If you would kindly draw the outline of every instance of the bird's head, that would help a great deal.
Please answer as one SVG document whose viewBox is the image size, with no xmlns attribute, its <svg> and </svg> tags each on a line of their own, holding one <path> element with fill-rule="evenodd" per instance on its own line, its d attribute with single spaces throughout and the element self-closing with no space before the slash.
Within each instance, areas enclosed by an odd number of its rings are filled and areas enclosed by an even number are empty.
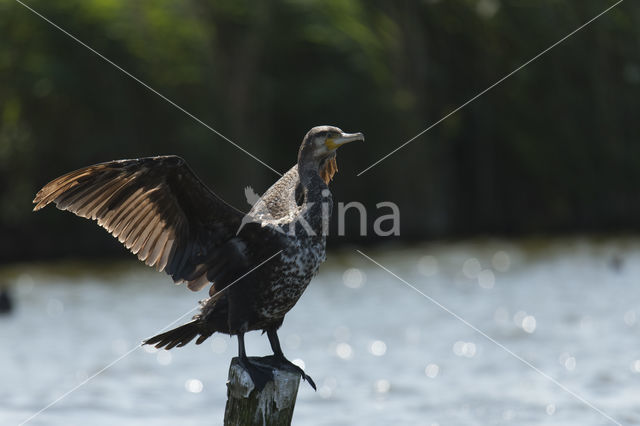
<svg viewBox="0 0 640 426">
<path fill-rule="evenodd" d="M 327 185 L 337 171 L 336 152 L 339 147 L 347 143 L 354 141 L 364 141 L 364 135 L 361 133 L 346 133 L 334 126 L 318 126 L 311 129 L 305 136 L 299 151 L 298 158 L 298 167 L 315 169 Z"/>
</svg>

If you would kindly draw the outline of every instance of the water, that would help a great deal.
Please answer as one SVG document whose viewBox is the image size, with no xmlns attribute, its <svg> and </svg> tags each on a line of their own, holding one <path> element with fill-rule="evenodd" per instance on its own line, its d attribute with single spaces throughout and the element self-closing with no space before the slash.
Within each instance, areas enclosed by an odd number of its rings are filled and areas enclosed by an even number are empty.
<svg viewBox="0 0 640 426">
<path fill-rule="evenodd" d="M 288 358 L 302 360 L 319 387 L 317 393 L 302 383 L 293 420 L 296 425 L 362 425 L 613 424 L 593 406 L 623 424 L 640 424 L 640 285 L 640 240 L 571 240 L 549 242 L 506 243 L 501 241 L 435 245 L 363 251 L 424 293 L 425 297 L 354 251 L 334 252 L 296 307 L 289 313 L 279 333 Z M 225 382 L 230 358 L 236 354 L 236 341 L 226 336 L 215 336 L 204 343 L 166 352 L 137 347 L 139 342 L 185 314 L 180 324 L 194 313 L 190 311 L 202 295 L 171 284 L 166 276 L 138 266 L 90 268 L 70 264 L 54 269 L 26 265 L 15 267 L 3 274 L 14 287 L 15 313 L 0 319 L 0 425 L 19 424 L 96 373 L 100 373 L 30 421 L 29 425 L 138 425 L 192 425 L 221 424 L 226 400 Z M 252 332 L 247 341 L 249 355 L 269 354 L 267 337 Z M 566 388 L 562 388 L 522 362 L 530 363 Z M 505 348 L 501 347 L 471 328 L 476 327 Z M 571 395 L 566 389 L 578 394 L 586 403 Z M 518 360 L 504 348 L 523 358 Z"/>
</svg>

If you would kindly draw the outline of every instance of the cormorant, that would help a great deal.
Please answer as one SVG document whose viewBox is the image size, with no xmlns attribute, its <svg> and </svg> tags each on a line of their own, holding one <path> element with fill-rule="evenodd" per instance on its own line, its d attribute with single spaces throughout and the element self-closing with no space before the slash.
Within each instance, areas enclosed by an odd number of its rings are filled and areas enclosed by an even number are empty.
<svg viewBox="0 0 640 426">
<path fill-rule="evenodd" d="M 13 308 L 13 305 L 12 300 L 9 293 L 9 290 L 5 288 L 0 288 L 0 314 L 7 314 L 11 312 Z"/>
<path fill-rule="evenodd" d="M 267 333 L 275 358 L 294 368 L 315 388 L 313 380 L 284 357 L 277 334 L 285 315 L 296 303 L 325 258 L 326 230 L 333 200 L 327 185 L 337 170 L 336 151 L 342 144 L 365 139 L 362 133 L 348 134 L 334 126 L 319 126 L 311 129 L 305 136 L 300 147 L 296 164 L 265 192 L 247 215 L 230 206 L 205 186 L 181 157 L 163 156 L 105 162 L 71 172 L 50 182 L 36 194 L 34 211 L 54 202 L 58 208 L 96 221 L 148 265 L 169 274 L 176 283 L 186 282 L 189 290 L 198 291 L 210 283 L 209 298 L 201 301 L 200 312 L 187 324 L 147 339 L 143 343 L 166 349 L 183 346 L 197 337 L 196 344 L 200 344 L 216 332 L 238 336 L 239 357 L 258 388 L 262 388 L 273 374 L 248 360 L 244 345 L 244 333 L 258 329 Z"/>
</svg>

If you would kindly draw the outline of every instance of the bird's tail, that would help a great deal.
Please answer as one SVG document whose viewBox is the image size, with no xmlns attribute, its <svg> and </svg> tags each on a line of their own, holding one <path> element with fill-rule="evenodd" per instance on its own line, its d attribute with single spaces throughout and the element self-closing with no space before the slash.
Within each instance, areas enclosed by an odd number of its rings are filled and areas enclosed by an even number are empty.
<svg viewBox="0 0 640 426">
<path fill-rule="evenodd" d="M 201 343 L 213 334 L 213 331 L 204 330 L 198 319 L 176 328 L 152 337 L 143 341 L 143 344 L 153 345 L 157 348 L 164 348 L 168 350 L 177 347 L 181 347 L 187 344 L 200 334 L 200 336 L 196 342 L 197 345 Z"/>
</svg>

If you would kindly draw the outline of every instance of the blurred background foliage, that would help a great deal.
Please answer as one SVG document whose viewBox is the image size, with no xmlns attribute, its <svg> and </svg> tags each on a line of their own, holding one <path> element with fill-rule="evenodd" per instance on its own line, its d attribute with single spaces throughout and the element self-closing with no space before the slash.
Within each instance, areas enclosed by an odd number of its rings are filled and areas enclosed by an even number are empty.
<svg viewBox="0 0 640 426">
<path fill-rule="evenodd" d="M 342 149 L 338 158 L 341 169 L 332 187 L 337 201 L 362 201 L 369 209 L 370 227 L 377 214 L 374 204 L 386 200 L 397 202 L 402 212 L 401 240 L 542 233 L 637 231 L 640 227 L 640 120 L 640 3 L 626 2 L 360 177 L 359 172 L 613 3 L 599 0 L 506 0 L 354 1 L 122 0 L 69 0 L 53 2 L 31 0 L 32 7 L 282 173 L 294 164 L 300 139 L 313 125 L 334 124 L 348 131 L 364 131 L 367 143 Z M 248 211 L 242 188 L 248 184 L 262 193 L 278 176 L 12 0 L 0 0 L 0 215 L 0 262 L 67 255 L 119 255 L 125 250 L 89 221 L 51 210 L 36 215 L 30 213 L 33 194 L 49 180 L 70 170 L 106 160 L 173 153 L 183 156 L 206 183 L 231 204 Z M 348 236 L 334 242 L 368 243 L 375 239 L 358 236 L 357 214 L 349 215 Z"/>
</svg>

